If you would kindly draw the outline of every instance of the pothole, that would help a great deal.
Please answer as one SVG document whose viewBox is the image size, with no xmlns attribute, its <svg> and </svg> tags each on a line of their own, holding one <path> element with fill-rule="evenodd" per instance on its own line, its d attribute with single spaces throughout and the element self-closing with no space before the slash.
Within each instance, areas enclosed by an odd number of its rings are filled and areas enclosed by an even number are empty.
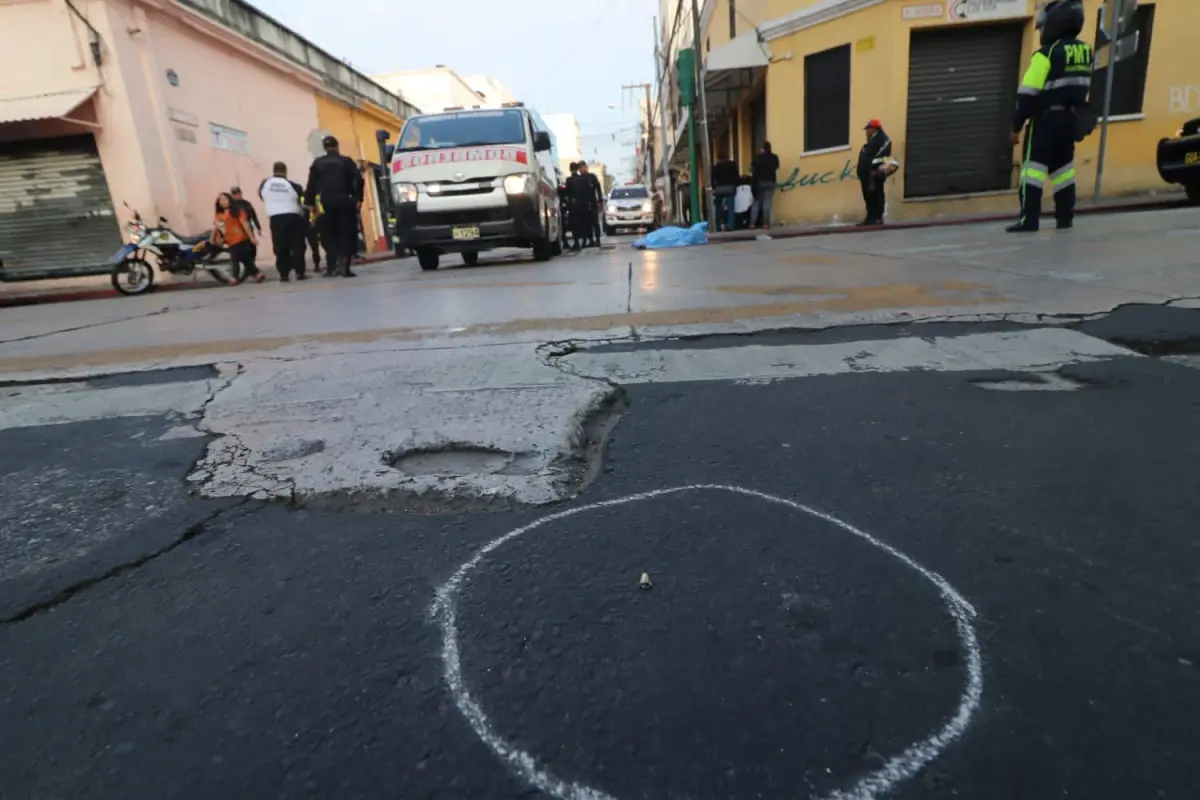
<svg viewBox="0 0 1200 800">
<path fill-rule="evenodd" d="M 324 451 L 326 445 L 323 440 L 288 440 L 264 452 L 261 460 L 265 463 L 276 463 L 308 457 Z"/>
<path fill-rule="evenodd" d="M 539 454 L 530 452 L 511 452 L 498 449 L 466 445 L 448 445 L 434 449 L 405 450 L 386 454 L 384 462 L 408 476 L 417 477 L 458 478 L 478 475 L 525 476 L 534 474 L 545 466 Z"/>
</svg>

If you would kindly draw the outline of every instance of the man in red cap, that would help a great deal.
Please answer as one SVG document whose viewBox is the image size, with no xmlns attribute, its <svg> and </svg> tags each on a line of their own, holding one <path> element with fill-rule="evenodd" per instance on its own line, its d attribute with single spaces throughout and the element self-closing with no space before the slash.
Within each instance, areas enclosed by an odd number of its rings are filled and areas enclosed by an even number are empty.
<svg viewBox="0 0 1200 800">
<path fill-rule="evenodd" d="M 883 159 L 890 158 L 892 153 L 892 142 L 883 129 L 879 119 L 872 119 L 864 126 L 866 141 L 859 154 L 857 166 L 857 176 L 861 182 L 863 198 L 866 206 L 866 216 L 859 226 L 882 225 L 886 202 L 884 188 L 886 174 L 880 167 Z"/>
</svg>

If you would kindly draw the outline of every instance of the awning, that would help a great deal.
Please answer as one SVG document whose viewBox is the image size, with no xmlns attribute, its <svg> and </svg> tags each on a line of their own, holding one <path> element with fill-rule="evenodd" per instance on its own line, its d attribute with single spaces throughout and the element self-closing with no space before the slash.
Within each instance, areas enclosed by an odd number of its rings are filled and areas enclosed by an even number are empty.
<svg viewBox="0 0 1200 800">
<path fill-rule="evenodd" d="M 708 53 L 704 63 L 704 81 L 709 117 L 716 117 L 736 104 L 741 94 L 753 86 L 761 70 L 770 64 L 771 54 L 759 37 L 757 31 L 751 30 L 714 49 Z"/>
<path fill-rule="evenodd" d="M 0 124 L 16 122 L 64 118 L 93 96 L 97 88 L 87 88 L 55 93 L 15 98 L 0 98 Z"/>
</svg>

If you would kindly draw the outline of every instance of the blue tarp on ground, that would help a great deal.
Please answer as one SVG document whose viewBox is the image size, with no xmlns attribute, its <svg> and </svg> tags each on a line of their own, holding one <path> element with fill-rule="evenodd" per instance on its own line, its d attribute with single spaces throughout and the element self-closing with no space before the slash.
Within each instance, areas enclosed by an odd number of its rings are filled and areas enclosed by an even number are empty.
<svg viewBox="0 0 1200 800">
<path fill-rule="evenodd" d="M 632 246 L 637 249 L 659 249 L 690 246 L 707 244 L 708 223 L 704 221 L 695 224 L 688 228 L 668 226 L 655 230 L 636 240 Z"/>
</svg>

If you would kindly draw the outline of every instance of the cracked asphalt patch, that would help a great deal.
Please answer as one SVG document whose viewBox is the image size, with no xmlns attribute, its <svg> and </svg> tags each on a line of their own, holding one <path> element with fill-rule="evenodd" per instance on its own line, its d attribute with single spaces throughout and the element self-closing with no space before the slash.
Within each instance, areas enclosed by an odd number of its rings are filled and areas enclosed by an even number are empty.
<svg viewBox="0 0 1200 800">
<path fill-rule="evenodd" d="M 184 479 L 211 439 L 174 415 L 98 419 L 0 430 L 6 516 L 0 529 L 0 776 L 13 797 L 67 796 L 188 798 L 254 796 L 501 798 L 540 796 L 512 776 L 460 715 L 443 677 L 443 641 L 428 612 L 435 589 L 484 546 L 550 512 L 509 506 L 492 513 L 353 513 L 189 495 Z M 754 384 L 729 380 L 627 386 L 566 376 L 589 397 L 621 397 L 621 423 L 605 437 L 552 423 L 545 430 L 609 445 L 585 497 L 555 501 L 554 511 L 692 483 L 736 485 L 809 504 L 854 524 L 945 577 L 973 603 L 984 660 L 983 702 L 962 737 L 891 797 L 1191 797 L 1197 784 L 1195 708 L 1200 707 L 1200 548 L 1194 535 L 1200 500 L 1190 481 L 1200 444 L 1191 431 L 1200 402 L 1200 370 L 1129 352 L 1031 374 L 990 370 L 849 372 Z M 800 796 L 844 787 L 944 721 L 962 687 L 964 658 L 934 591 L 885 557 L 833 528 L 766 503 L 708 493 L 687 493 L 558 519 L 491 551 L 463 587 L 459 621 L 463 675 L 497 731 L 557 775 L 630 798 Z M 487 472 L 529 472 L 527 431 L 496 428 L 496 391 L 525 403 L 558 402 L 561 374 L 472 360 L 469 370 L 432 373 L 405 404 L 395 396 L 419 371 L 384 376 L 392 363 L 380 355 L 361 372 L 336 373 L 327 359 L 303 374 L 245 372 L 224 380 L 142 386 L 249 429 L 275 423 L 258 455 L 276 466 L 324 456 L 341 433 L 365 442 L 374 469 L 396 471 L 389 458 L 443 454 L 417 436 L 367 437 L 403 420 L 414 428 L 444 418 L 442 397 L 473 398 L 441 442 Z M 1051 375 L 1079 384 L 1079 391 L 982 391 L 979 384 Z M 466 468 L 436 459 L 409 466 L 438 479 Z M 49 498 L 19 497 L 22 485 Z"/>
<path fill-rule="evenodd" d="M 981 709 L 964 735 L 893 797 L 1189 797 L 1195 784 L 1196 708 L 1200 703 L 1199 548 L 1193 535 L 1200 502 L 1189 481 L 1200 441 L 1180 431 L 1200 405 L 1200 372 L 1146 357 L 1073 365 L 1074 378 L 1106 383 L 1110 392 L 988 392 L 970 384 L 977 373 L 855 373 L 752 386 L 722 382 L 636 386 L 602 471 L 582 505 L 661 487 L 705 483 L 740 485 L 803 502 L 845 519 L 947 577 L 976 607 L 985 679 Z M 767 504 L 702 492 L 630 503 L 548 524 L 491 552 L 463 589 L 460 619 L 464 675 L 497 729 L 565 778 L 598 786 L 622 799 L 671 794 L 701 798 L 795 796 L 845 785 L 945 718 L 962 684 L 963 657 L 930 588 L 850 536 Z M 534 797 L 470 731 L 442 682 L 441 638 L 428 613 L 435 588 L 484 545 L 540 516 L 531 510 L 480 515 L 341 514 L 250 503 L 142 564 L 81 589 L 49 611 L 0 627 L 0 773 L 13 796 L 139 797 L 150 784 L 161 798 L 267 796 L 466 798 Z M 654 589 L 639 589 L 640 573 L 651 573 Z"/>
<path fill-rule="evenodd" d="M 229 501 L 204 501 L 190 496 L 183 479 L 207 446 L 206 438 L 170 436 L 178 426 L 175 420 L 163 417 L 131 417 L 0 430 L 0 621 L 14 618 L 73 589 L 176 544 L 193 527 L 229 505 Z"/>
</svg>

